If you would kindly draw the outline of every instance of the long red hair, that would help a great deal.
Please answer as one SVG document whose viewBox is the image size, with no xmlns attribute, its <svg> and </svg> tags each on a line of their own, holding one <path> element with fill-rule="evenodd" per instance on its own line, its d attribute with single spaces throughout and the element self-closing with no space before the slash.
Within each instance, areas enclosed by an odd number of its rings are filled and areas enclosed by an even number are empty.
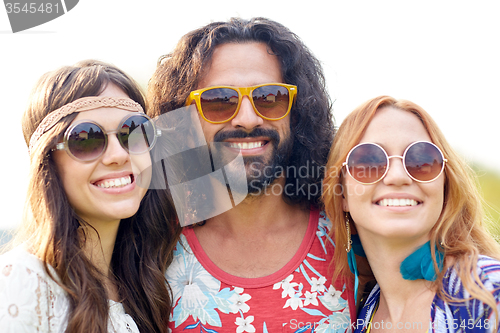
<svg viewBox="0 0 500 333">
<path fill-rule="evenodd" d="M 348 240 L 342 203 L 343 183 L 343 169 L 342 164 L 346 159 L 348 153 L 360 140 L 377 111 L 381 108 L 388 106 L 412 113 L 419 118 L 427 131 L 433 143 L 439 147 L 448 161 L 445 168 L 444 203 L 441 214 L 430 233 L 431 249 L 436 245 L 445 254 L 445 258 L 452 258 L 456 269 L 465 287 L 473 297 L 481 300 L 497 312 L 496 303 L 491 293 L 486 290 L 477 275 L 475 267 L 480 253 L 500 260 L 500 247 L 484 226 L 485 217 L 482 205 L 482 199 L 477 188 L 473 171 L 451 147 L 430 115 L 418 105 L 409 101 L 395 99 L 388 96 L 379 96 L 364 103 L 348 115 L 337 132 L 328 158 L 322 196 L 327 215 L 333 224 L 332 233 L 339 250 L 335 251 L 334 258 L 335 265 L 334 280 L 339 277 L 352 278 L 347 259 L 347 253 L 343 250 Z M 445 273 L 442 269 L 436 280 L 438 296 L 444 299 L 458 301 L 442 291 L 442 281 Z M 432 257 L 437 269 L 434 251 Z"/>
</svg>

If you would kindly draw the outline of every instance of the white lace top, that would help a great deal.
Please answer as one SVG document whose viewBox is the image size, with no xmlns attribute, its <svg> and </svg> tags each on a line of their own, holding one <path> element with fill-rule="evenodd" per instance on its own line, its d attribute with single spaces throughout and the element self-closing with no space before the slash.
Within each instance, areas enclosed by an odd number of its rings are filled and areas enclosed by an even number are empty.
<svg viewBox="0 0 500 333">
<path fill-rule="evenodd" d="M 64 332 L 67 325 L 67 316 L 69 306 L 65 291 L 53 280 L 48 276 L 43 267 L 42 261 L 29 253 L 21 247 L 18 247 L 0 256 L 0 324 L 1 332 L 14 332 L 18 333 L 27 332 Z M 122 303 L 110 301 L 108 332 L 127 333 L 139 331 L 133 319 L 125 313 Z"/>
</svg>

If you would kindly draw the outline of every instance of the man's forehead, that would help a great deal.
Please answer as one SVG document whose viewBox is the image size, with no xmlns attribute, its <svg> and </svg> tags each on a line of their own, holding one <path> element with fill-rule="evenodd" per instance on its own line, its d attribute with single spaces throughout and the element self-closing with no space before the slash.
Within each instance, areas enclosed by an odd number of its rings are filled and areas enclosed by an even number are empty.
<svg viewBox="0 0 500 333">
<path fill-rule="evenodd" d="M 227 86 L 252 86 L 265 83 L 283 82 L 281 72 L 281 64 L 278 57 L 268 52 L 266 44 L 258 42 L 249 42 L 247 43 L 228 43 L 217 46 L 213 54 L 210 62 L 206 64 L 201 73 L 197 88 L 199 89 L 212 86 L 226 85 Z"/>
</svg>

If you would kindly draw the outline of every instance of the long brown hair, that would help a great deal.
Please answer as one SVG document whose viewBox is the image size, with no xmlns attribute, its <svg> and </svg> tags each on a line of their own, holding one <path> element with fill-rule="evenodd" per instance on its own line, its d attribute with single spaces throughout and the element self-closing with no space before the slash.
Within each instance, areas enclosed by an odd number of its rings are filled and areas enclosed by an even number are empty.
<svg viewBox="0 0 500 333">
<path fill-rule="evenodd" d="M 414 114 L 418 117 L 427 131 L 433 143 L 439 147 L 448 161 L 445 168 L 444 203 L 441 215 L 430 232 L 431 250 L 437 245 L 440 250 L 444 252 L 446 258 L 453 258 L 454 266 L 464 286 L 474 298 L 479 299 L 496 311 L 496 303 L 491 293 L 487 291 L 477 275 L 475 268 L 479 254 L 487 255 L 500 260 L 500 248 L 498 244 L 484 227 L 485 216 L 482 206 L 482 200 L 476 185 L 473 172 L 457 153 L 453 150 L 436 124 L 429 114 L 419 106 L 409 101 L 395 99 L 388 96 L 380 96 L 366 102 L 357 108 L 347 116 L 337 132 L 328 160 L 323 195 L 326 212 L 333 225 L 332 232 L 335 238 L 335 243 L 341 247 L 347 243 L 347 235 L 342 204 L 343 184 L 343 169 L 342 164 L 346 159 L 348 153 L 360 140 L 378 109 L 388 106 Z M 353 277 L 349 269 L 346 252 L 339 250 L 334 253 L 335 271 L 335 277 Z M 438 296 L 451 301 L 457 301 L 444 292 L 441 284 L 446 270 L 442 270 L 438 275 L 436 280 Z M 437 269 L 435 254 L 432 250 L 432 258 Z"/>
<path fill-rule="evenodd" d="M 81 225 L 89 225 L 76 214 L 69 203 L 50 152 L 77 114 L 72 114 L 61 121 L 41 137 L 30 156 L 29 192 L 27 196 L 23 223 L 14 243 L 28 242 L 31 252 L 43 260 L 46 272 L 68 293 L 70 308 L 66 332 L 108 332 L 108 296 L 101 280 L 102 275 L 81 250 L 86 236 Z M 173 204 L 163 191 L 148 190 L 137 214 L 120 222 L 111 262 L 111 267 L 125 311 L 134 319 L 141 332 L 166 332 L 171 308 L 170 292 L 164 273 L 172 257 L 173 248 L 180 233 L 180 228 L 176 222 Z M 93 60 L 88 60 L 44 74 L 35 87 L 22 120 L 23 133 L 27 143 L 38 125 L 49 113 L 79 98 L 98 95 L 112 82 L 145 109 L 145 100 L 137 83 L 123 72 L 112 65 Z M 53 267 L 57 275 L 57 279 L 50 272 L 48 265 Z"/>
</svg>

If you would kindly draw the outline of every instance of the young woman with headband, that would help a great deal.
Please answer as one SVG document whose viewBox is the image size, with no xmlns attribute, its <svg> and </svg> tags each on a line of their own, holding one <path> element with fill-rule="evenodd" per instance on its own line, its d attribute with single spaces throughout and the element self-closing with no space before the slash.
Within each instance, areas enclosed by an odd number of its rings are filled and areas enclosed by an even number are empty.
<svg viewBox="0 0 500 333">
<path fill-rule="evenodd" d="M 328 160 L 323 197 L 327 213 L 333 224 L 336 244 L 345 244 L 346 251 L 335 251 L 336 275 L 358 279 L 375 278 L 377 283 L 371 291 L 359 313 L 355 332 L 497 332 L 500 303 L 500 247 L 484 228 L 484 218 L 480 197 L 468 167 L 449 145 L 433 120 L 420 106 L 408 101 L 399 101 L 387 96 L 381 96 L 368 101 L 352 112 L 339 128 Z M 354 253 L 367 258 L 371 271 L 367 272 L 357 265 Z"/>
<path fill-rule="evenodd" d="M 29 105 L 23 117 L 23 131 L 30 152 L 30 179 L 24 220 L 12 250 L 0 256 L 0 328 L 10 332 L 166 332 L 171 304 L 168 287 L 163 274 L 171 258 L 172 249 L 179 233 L 175 218 L 173 206 L 162 191 L 147 191 L 152 171 L 149 151 L 155 143 L 158 133 L 153 122 L 144 113 L 145 104 L 142 92 L 135 82 L 115 66 L 96 61 L 85 61 L 46 74 L 40 79 L 31 96 Z"/>
</svg>

